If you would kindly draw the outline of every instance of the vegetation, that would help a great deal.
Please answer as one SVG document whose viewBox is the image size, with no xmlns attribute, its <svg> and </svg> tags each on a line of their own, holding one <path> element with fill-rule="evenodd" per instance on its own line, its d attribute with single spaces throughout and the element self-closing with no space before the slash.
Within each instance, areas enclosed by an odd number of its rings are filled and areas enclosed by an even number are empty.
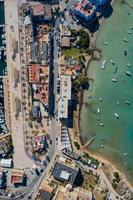
<svg viewBox="0 0 133 200">
<path fill-rule="evenodd" d="M 80 146 L 78 142 L 74 142 L 74 144 L 78 151 L 80 148 Z"/>
<path fill-rule="evenodd" d="M 114 172 L 114 177 L 115 177 L 112 182 L 112 185 L 115 190 L 118 186 L 119 181 L 120 183 L 120 177 L 118 172 Z"/>
<path fill-rule="evenodd" d="M 115 178 L 113 180 L 114 182 L 119 183 L 120 181 L 120 177 L 118 172 L 114 172 L 114 176 Z"/>
<path fill-rule="evenodd" d="M 83 158 L 88 159 L 86 160 L 91 160 L 92 163 L 97 166 L 101 163 L 96 159 L 92 157 L 87 153 L 84 153 Z"/>
<path fill-rule="evenodd" d="M 79 33 L 77 30 L 73 29 L 71 29 L 71 35 L 76 37 L 80 34 Z"/>
<path fill-rule="evenodd" d="M 82 186 L 83 188 L 87 190 L 90 189 L 92 190 L 90 191 L 93 191 L 95 187 L 98 182 L 98 178 L 99 180 L 98 176 L 94 175 L 92 172 L 88 172 L 82 171 L 83 178 L 84 180 Z"/>
<path fill-rule="evenodd" d="M 79 33 L 79 38 L 77 42 L 77 44 L 79 47 L 83 49 L 87 49 L 89 47 L 90 41 L 88 33 L 83 30 L 80 30 Z"/>
<path fill-rule="evenodd" d="M 75 90 L 79 90 L 80 86 L 81 87 L 84 89 L 88 89 L 89 85 L 88 81 L 88 77 L 86 76 L 81 75 L 79 76 L 75 79 L 74 84 Z"/>
<path fill-rule="evenodd" d="M 112 183 L 112 187 L 115 189 L 116 189 L 118 185 L 117 184 L 117 183 L 113 181 Z"/>
<path fill-rule="evenodd" d="M 67 58 L 72 58 L 72 57 L 77 60 L 79 59 L 80 55 L 80 50 L 77 48 L 70 48 L 72 49 L 67 49 L 63 51 L 63 55 Z"/>
</svg>

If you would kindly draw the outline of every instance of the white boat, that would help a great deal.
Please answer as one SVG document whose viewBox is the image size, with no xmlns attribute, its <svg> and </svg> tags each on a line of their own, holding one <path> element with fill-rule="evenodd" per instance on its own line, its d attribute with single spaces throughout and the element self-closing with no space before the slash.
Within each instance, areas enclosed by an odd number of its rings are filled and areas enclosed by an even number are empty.
<svg viewBox="0 0 133 200">
<path fill-rule="evenodd" d="M 107 46 L 108 44 L 105 40 L 104 44 Z"/>
<path fill-rule="evenodd" d="M 100 123 L 100 126 L 104 126 L 104 124 L 102 123 Z"/>
<path fill-rule="evenodd" d="M 116 113 L 113 114 L 115 115 L 117 119 L 119 119 L 119 115 Z"/>
<path fill-rule="evenodd" d="M 101 69 L 105 69 L 106 61 L 107 60 L 104 60 L 101 65 Z"/>
<path fill-rule="evenodd" d="M 117 80 L 113 78 L 112 80 L 113 82 L 117 82 Z"/>
<path fill-rule="evenodd" d="M 127 153 L 124 153 L 124 156 L 127 156 Z"/>
<path fill-rule="evenodd" d="M 118 101 L 115 103 L 118 105 L 121 103 Z"/>
<path fill-rule="evenodd" d="M 127 99 L 126 104 L 129 105 L 130 105 L 130 103 Z"/>
<path fill-rule="evenodd" d="M 101 102 L 104 100 L 101 98 L 98 100 Z"/>
<path fill-rule="evenodd" d="M 100 113 L 100 109 L 98 107 L 97 112 L 99 115 Z"/>
<path fill-rule="evenodd" d="M 111 58 L 111 62 L 114 66 L 115 62 L 113 59 L 112 60 Z"/>
<path fill-rule="evenodd" d="M 131 76 L 132 76 L 132 73 L 130 71 L 126 71 L 126 75 Z"/>
<path fill-rule="evenodd" d="M 127 43 L 129 41 L 125 38 L 122 40 Z"/>
</svg>

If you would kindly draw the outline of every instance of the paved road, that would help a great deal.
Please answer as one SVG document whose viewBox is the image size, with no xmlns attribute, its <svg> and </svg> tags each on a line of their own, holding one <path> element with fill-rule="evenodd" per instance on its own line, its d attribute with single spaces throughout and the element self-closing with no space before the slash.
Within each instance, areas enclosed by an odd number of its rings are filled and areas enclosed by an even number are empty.
<svg viewBox="0 0 133 200">
<path fill-rule="evenodd" d="M 32 160 L 26 155 L 24 147 L 23 126 L 23 122 L 21 98 L 22 98 L 21 88 L 20 67 L 21 69 L 20 58 L 20 54 L 19 37 L 18 16 L 18 1 L 16 0 L 5 0 L 4 5 L 5 3 L 5 14 L 6 30 L 7 50 L 7 56 L 8 74 L 9 82 L 10 100 L 11 120 L 12 137 L 13 141 L 14 149 L 14 153 L 13 157 L 14 161 L 14 166 L 17 168 L 23 168 L 32 167 L 34 164 Z M 15 79 L 16 75 L 18 77 Z M 13 53 L 14 55 L 14 60 L 13 57 Z"/>
</svg>

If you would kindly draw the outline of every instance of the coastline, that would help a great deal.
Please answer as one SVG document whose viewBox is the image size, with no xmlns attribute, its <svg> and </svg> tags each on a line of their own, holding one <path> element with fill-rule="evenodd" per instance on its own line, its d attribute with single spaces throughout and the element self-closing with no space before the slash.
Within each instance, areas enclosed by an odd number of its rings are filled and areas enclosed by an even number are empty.
<svg viewBox="0 0 133 200">
<path fill-rule="evenodd" d="M 125 173 L 120 170 L 113 162 L 102 155 L 97 153 L 92 152 L 89 150 L 87 150 L 85 151 L 89 153 L 89 155 L 97 159 L 102 163 L 104 163 L 104 165 L 108 166 L 108 169 L 109 173 L 113 173 L 114 171 L 118 171 L 120 175 L 121 179 L 129 188 L 133 188 L 133 183 L 129 181 Z M 83 103 L 83 98 L 84 90 L 80 91 L 79 96 L 80 100 L 79 101 L 79 107 L 77 113 L 77 124 L 78 142 L 82 148 L 86 141 L 86 138 L 81 135 L 80 130 L 80 123 L 81 111 Z M 106 20 L 105 18 L 101 18 L 99 22 L 100 24 L 100 29 L 91 37 L 90 42 L 90 48 L 96 48 L 96 42 L 99 34 L 101 30 L 101 26 L 103 26 L 105 20 Z M 87 72 L 91 61 L 93 60 L 92 55 L 91 55 L 86 68 L 84 72 L 84 75 L 87 75 Z M 111 3 L 112 7 L 116 1 L 117 0 L 112 0 Z"/>
</svg>

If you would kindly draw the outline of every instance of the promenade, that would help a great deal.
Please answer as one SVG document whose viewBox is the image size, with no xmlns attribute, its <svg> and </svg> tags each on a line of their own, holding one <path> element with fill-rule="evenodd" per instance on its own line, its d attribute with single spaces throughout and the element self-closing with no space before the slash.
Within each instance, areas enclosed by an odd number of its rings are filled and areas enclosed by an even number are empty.
<svg viewBox="0 0 133 200">
<path fill-rule="evenodd" d="M 21 80 L 21 67 L 20 58 L 19 37 L 19 30 L 18 25 L 19 21 L 18 16 L 18 1 L 16 0 L 5 0 L 5 17 L 6 29 L 7 49 L 7 65 L 9 84 L 9 92 L 10 104 L 11 120 L 11 124 L 12 136 L 14 148 L 14 157 L 13 155 L 14 162 L 14 166 L 17 168 L 24 168 L 33 167 L 34 164 L 32 160 L 26 155 L 24 147 L 23 127 L 25 123 L 23 120 L 22 109 L 22 101 Z"/>
</svg>

